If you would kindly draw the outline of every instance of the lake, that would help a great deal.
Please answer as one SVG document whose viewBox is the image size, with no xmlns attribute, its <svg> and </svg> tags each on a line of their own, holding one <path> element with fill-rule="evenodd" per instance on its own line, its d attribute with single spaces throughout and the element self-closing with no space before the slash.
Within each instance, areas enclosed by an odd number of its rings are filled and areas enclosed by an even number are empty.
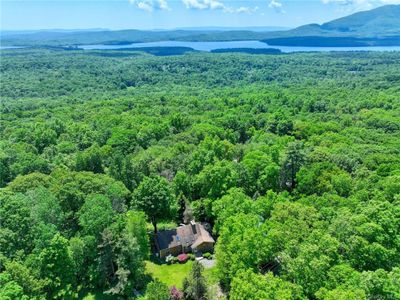
<svg viewBox="0 0 400 300">
<path fill-rule="evenodd" d="M 16 49 L 19 49 L 24 48 L 26 47 L 18 46 L 0 46 L 0 50 Z"/>
<path fill-rule="evenodd" d="M 218 42 L 195 42 L 173 41 L 162 41 L 158 42 L 135 43 L 124 45 L 82 45 L 78 47 L 87 50 L 108 50 L 130 48 L 155 47 L 189 47 L 195 50 L 202 51 L 210 51 L 218 49 L 241 48 L 247 48 L 260 49 L 271 48 L 280 49 L 283 53 L 300 52 L 309 52 L 316 51 L 320 52 L 322 51 L 326 52 L 331 51 L 400 51 L 400 46 L 387 46 L 365 47 L 304 47 L 282 46 L 270 46 L 265 43 L 258 41 L 240 41 Z"/>
<path fill-rule="evenodd" d="M 79 48 L 86 50 L 112 50 L 132 48 L 155 47 L 188 47 L 200 51 L 205 51 L 209 52 L 218 49 L 242 48 L 265 49 L 271 48 L 280 49 L 283 53 L 302 52 L 318 52 L 341 51 L 400 51 L 400 46 L 385 46 L 363 47 L 306 47 L 284 46 L 269 46 L 268 44 L 258 41 L 240 41 L 218 42 L 197 42 L 175 41 L 161 41 L 157 42 L 136 43 L 121 45 L 107 45 L 103 44 L 91 45 L 80 45 Z M 23 48 L 25 47 L 22 47 L 5 46 L 7 47 L 0 47 L 0 50 Z"/>
</svg>

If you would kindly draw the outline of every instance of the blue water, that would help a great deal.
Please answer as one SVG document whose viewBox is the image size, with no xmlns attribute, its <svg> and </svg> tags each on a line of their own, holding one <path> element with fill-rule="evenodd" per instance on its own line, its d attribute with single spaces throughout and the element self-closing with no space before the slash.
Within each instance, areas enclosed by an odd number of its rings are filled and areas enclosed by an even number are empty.
<svg viewBox="0 0 400 300">
<path fill-rule="evenodd" d="M 242 48 L 254 48 L 258 49 L 263 48 L 272 48 L 279 49 L 285 53 L 298 52 L 325 51 L 323 52 L 334 51 L 400 51 L 400 46 L 353 47 L 304 47 L 282 46 L 270 46 L 265 43 L 258 41 L 241 41 L 219 42 L 193 42 L 171 41 L 162 41 L 158 42 L 137 43 L 126 45 L 83 45 L 78 47 L 87 50 L 106 50 L 130 48 L 155 47 L 189 47 L 201 51 L 209 51 L 217 49 Z"/>
<path fill-rule="evenodd" d="M 20 49 L 25 47 L 19 46 L 0 46 L 0 50 L 16 49 Z"/>
<path fill-rule="evenodd" d="M 161 41 L 157 42 L 136 43 L 125 45 L 106 45 L 102 44 L 92 45 L 80 45 L 79 48 L 87 50 L 112 50 L 128 48 L 158 47 L 188 47 L 200 51 L 206 51 L 208 52 L 217 49 L 242 48 L 251 48 L 260 49 L 271 48 L 280 49 L 283 53 L 300 52 L 310 52 L 349 51 L 400 51 L 400 46 L 353 47 L 304 47 L 282 46 L 270 46 L 265 43 L 258 41 L 241 41 L 219 42 L 195 42 L 173 41 Z M 0 47 L 0 49 L 7 49 L 24 48 L 22 47 L 14 47 Z"/>
</svg>

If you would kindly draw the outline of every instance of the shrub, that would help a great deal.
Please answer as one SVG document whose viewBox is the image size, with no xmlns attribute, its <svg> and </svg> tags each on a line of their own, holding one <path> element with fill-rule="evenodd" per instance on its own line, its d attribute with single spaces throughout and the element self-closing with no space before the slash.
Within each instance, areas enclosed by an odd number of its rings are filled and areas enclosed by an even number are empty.
<svg viewBox="0 0 400 300">
<path fill-rule="evenodd" d="M 180 290 L 175 287 L 177 286 L 172 286 L 170 290 L 170 299 L 173 300 L 179 300 L 183 299 L 183 294 Z"/>
<path fill-rule="evenodd" d="M 163 283 L 156 279 L 152 282 L 148 284 L 146 291 L 146 299 L 149 300 L 169 300 L 170 298 L 170 290 L 169 290 L 167 285 Z"/>
<path fill-rule="evenodd" d="M 208 252 L 206 253 L 205 254 L 204 252 L 203 257 L 210 260 L 211 258 L 212 260 L 212 254 Z"/>
<path fill-rule="evenodd" d="M 191 261 L 195 260 L 195 255 L 191 253 L 187 254 L 190 260 L 193 260 Z"/>
<path fill-rule="evenodd" d="M 173 264 L 178 263 L 178 258 L 176 257 L 172 257 L 171 262 Z"/>
<path fill-rule="evenodd" d="M 168 255 L 165 259 L 165 260 L 167 264 L 171 264 L 174 262 L 172 262 L 174 258 L 172 255 Z"/>
<path fill-rule="evenodd" d="M 178 254 L 177 260 L 178 258 L 179 263 L 186 263 L 186 262 L 189 258 L 189 256 L 187 254 L 183 253 L 179 255 Z"/>
</svg>

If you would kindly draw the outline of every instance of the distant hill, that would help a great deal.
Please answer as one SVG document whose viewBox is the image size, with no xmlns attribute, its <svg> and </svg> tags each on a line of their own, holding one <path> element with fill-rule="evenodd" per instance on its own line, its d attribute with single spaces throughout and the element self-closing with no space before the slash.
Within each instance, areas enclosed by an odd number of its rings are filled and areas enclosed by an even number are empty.
<svg viewBox="0 0 400 300">
<path fill-rule="evenodd" d="M 274 46 L 315 46 L 324 47 L 335 46 L 340 47 L 357 46 L 400 46 L 400 5 L 387 5 L 371 10 L 357 13 L 322 24 L 308 24 L 294 29 L 270 31 L 271 27 L 225 28 L 219 27 L 191 28 L 172 30 L 154 30 L 150 31 L 132 30 L 122 30 L 116 31 L 106 30 L 84 31 L 43 31 L 14 34 L 8 32 L 2 36 L 1 42 L 2 46 L 65 46 L 89 44 L 127 44 L 140 42 L 169 41 L 222 41 L 259 40 Z"/>
<path fill-rule="evenodd" d="M 271 45 L 304 46 L 362 46 L 385 45 L 400 45 L 400 5 L 386 5 L 372 10 L 360 12 L 319 25 L 320 24 L 312 24 L 301 26 L 297 28 L 283 32 L 276 32 L 272 34 L 264 41 Z"/>
<path fill-rule="evenodd" d="M 321 25 L 320 28 L 323 30 L 338 32 L 348 34 L 354 34 L 367 37 L 377 37 L 395 35 L 400 35 L 400 5 L 387 5 L 372 10 L 356 13 L 352 15 L 331 21 Z"/>
<path fill-rule="evenodd" d="M 400 35 L 400 5 L 386 5 L 367 11 L 360 12 L 341 18 L 325 23 L 321 25 L 317 24 L 311 24 L 298 27 L 294 29 L 278 33 L 279 36 L 333 36 L 362 37 L 379 38 L 391 36 L 396 36 Z"/>
<path fill-rule="evenodd" d="M 0 34 L 1 36 L 5 36 L 23 34 L 30 34 L 42 32 L 56 32 L 63 33 L 82 32 L 88 32 L 103 31 L 107 31 L 110 29 L 100 28 L 80 29 L 59 29 L 55 28 L 53 29 L 49 29 L 29 30 L 0 30 Z"/>
<path fill-rule="evenodd" d="M 176 40 L 183 39 L 188 36 L 198 35 L 208 32 L 178 30 L 168 31 L 152 31 L 130 30 L 123 30 L 113 31 L 107 30 L 105 31 L 86 31 L 70 32 L 48 31 L 42 31 L 24 34 L 8 35 L 2 38 L 2 45 L 25 46 L 63 46 L 89 44 L 127 44 L 139 42 L 145 42 L 169 40 Z"/>
<path fill-rule="evenodd" d="M 192 27 L 176 28 L 180 30 L 201 31 L 244 31 L 261 32 L 282 31 L 291 29 L 289 27 L 275 26 L 265 26 L 233 27 L 224 27 L 211 26 L 207 27 Z"/>
</svg>

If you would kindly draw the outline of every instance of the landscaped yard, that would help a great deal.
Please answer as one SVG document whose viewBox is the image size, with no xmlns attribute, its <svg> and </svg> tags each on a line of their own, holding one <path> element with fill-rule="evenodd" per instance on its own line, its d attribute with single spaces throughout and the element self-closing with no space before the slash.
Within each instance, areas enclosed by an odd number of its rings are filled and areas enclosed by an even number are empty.
<svg viewBox="0 0 400 300">
<path fill-rule="evenodd" d="M 158 278 L 162 282 L 166 283 L 170 287 L 174 285 L 178 288 L 182 288 L 182 284 L 183 280 L 188 274 L 191 269 L 193 262 L 189 261 L 184 264 L 178 264 L 180 263 L 169 265 L 165 264 L 159 265 L 149 261 L 146 261 L 146 269 L 149 274 L 154 278 Z M 215 272 L 216 268 L 204 269 L 204 275 L 207 279 L 210 285 L 216 283 L 216 276 Z"/>
<path fill-rule="evenodd" d="M 193 265 L 193 261 L 189 261 L 184 264 L 180 264 L 178 263 L 170 265 L 164 264 L 159 265 L 154 263 L 150 261 L 146 261 L 146 270 L 148 274 L 166 284 L 170 287 L 175 285 L 177 288 L 181 289 L 183 280 L 189 273 Z M 86 300 L 105 300 L 118 299 L 114 296 L 104 295 L 102 292 L 88 293 L 83 292 L 79 299 Z M 212 267 L 213 268 L 204 269 L 204 274 L 210 286 L 216 286 L 217 281 L 216 268 Z"/>
<path fill-rule="evenodd" d="M 174 285 L 178 288 L 182 288 L 182 281 L 187 275 L 191 269 L 193 262 L 189 261 L 184 264 L 178 264 L 180 263 L 169 265 L 165 264 L 159 265 L 149 261 L 146 261 L 146 269 L 149 274 L 154 278 L 156 278 L 168 285 L 169 287 Z"/>
</svg>

